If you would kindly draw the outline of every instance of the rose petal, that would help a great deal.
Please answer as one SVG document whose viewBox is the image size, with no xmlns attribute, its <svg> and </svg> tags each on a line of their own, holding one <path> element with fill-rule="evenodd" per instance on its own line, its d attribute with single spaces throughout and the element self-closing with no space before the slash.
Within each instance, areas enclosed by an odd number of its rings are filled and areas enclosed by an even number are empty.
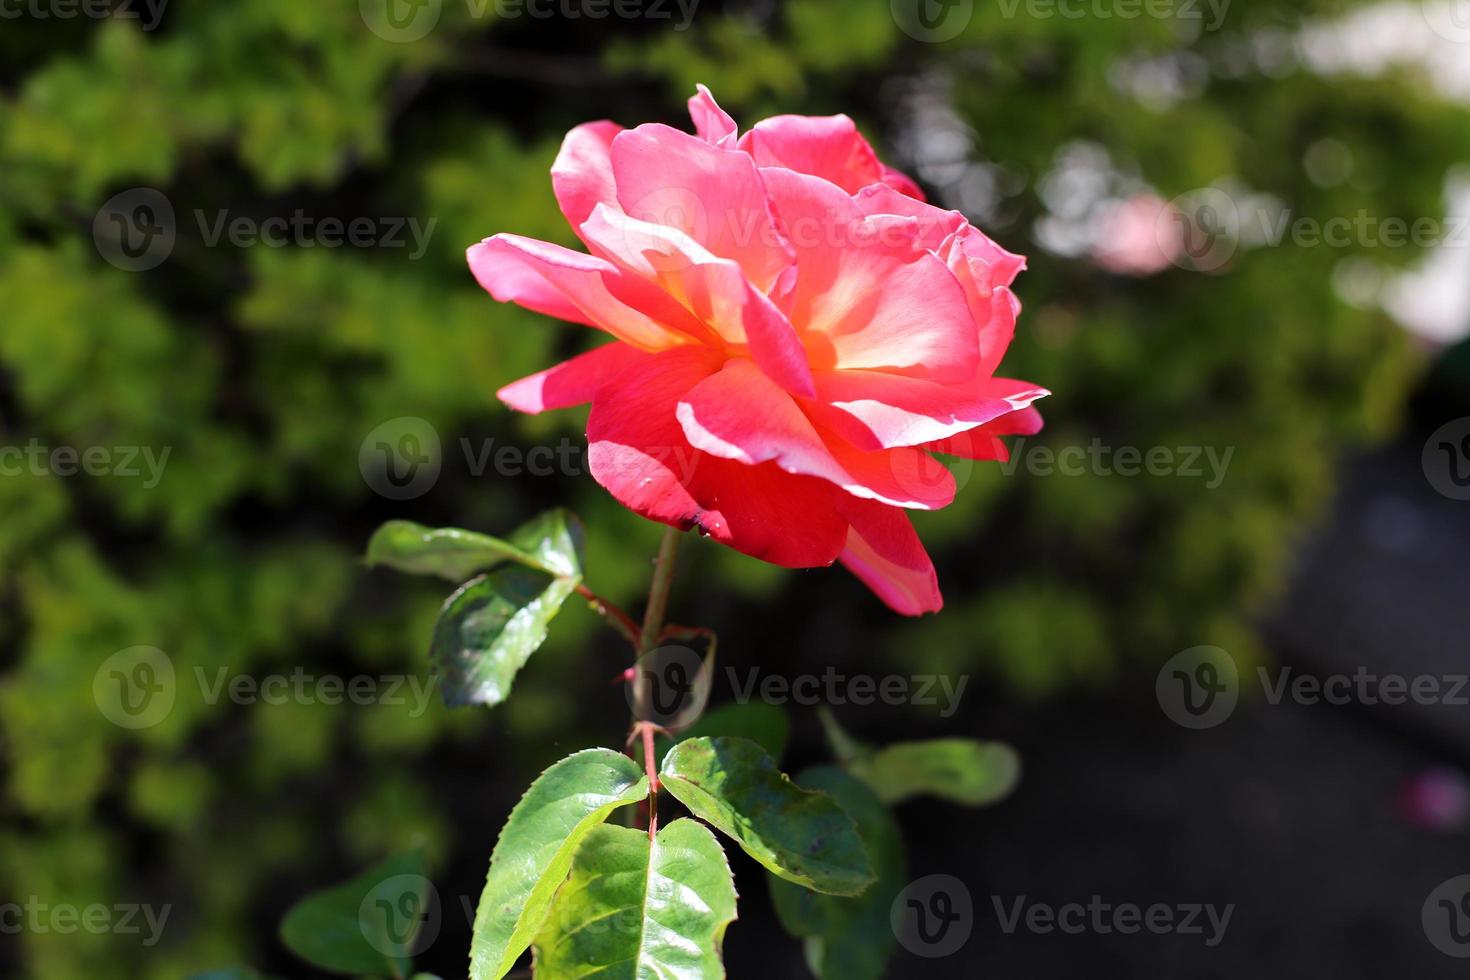
<svg viewBox="0 0 1470 980">
<path fill-rule="evenodd" d="M 747 359 L 732 359 L 716 374 L 698 383 L 678 403 L 677 416 L 688 442 L 705 453 L 751 465 L 773 462 L 786 472 L 825 479 L 852 494 L 896 506 L 931 509 L 947 505 L 954 497 L 954 481 L 948 470 L 921 451 L 907 448 L 881 452 L 864 452 L 837 440 L 825 440 L 790 395 L 778 388 Z"/>
<path fill-rule="evenodd" d="M 881 179 L 883 183 L 905 195 L 922 202 L 927 199 L 925 194 L 915 181 L 900 171 L 885 165 L 881 165 L 882 169 Z"/>
<path fill-rule="evenodd" d="M 983 425 L 941 440 L 937 440 L 922 447 L 928 451 L 980 461 L 993 460 L 1007 461 L 1010 457 L 1009 449 L 999 437 L 1010 435 L 1030 436 L 1040 432 L 1043 427 L 1042 415 L 1033 407 L 1027 407 L 1003 415 Z"/>
<path fill-rule="evenodd" d="M 617 341 L 593 349 L 550 368 L 506 385 L 496 394 L 508 407 L 530 414 L 538 414 L 543 411 L 572 407 L 590 402 L 600 387 L 623 370 L 648 358 L 650 354 Z"/>
<path fill-rule="evenodd" d="M 708 88 L 702 84 L 697 84 L 697 94 L 688 100 L 688 106 L 697 135 L 707 142 L 726 148 L 734 148 L 738 130 L 737 124 L 717 103 Z"/>
<path fill-rule="evenodd" d="M 792 325 L 767 297 L 748 282 L 739 266 L 731 260 L 716 257 L 679 230 L 637 220 L 601 204 L 580 230 L 588 242 L 630 271 L 677 298 L 696 320 L 715 333 L 708 341 L 738 354 L 748 352 L 771 378 L 794 394 L 811 395 L 814 391 L 811 373 L 803 347 Z"/>
<path fill-rule="evenodd" d="M 620 208 L 633 218 L 676 229 L 699 243 L 714 255 L 737 262 L 756 289 L 769 290 L 783 270 L 793 263 L 793 254 L 778 229 L 767 200 L 764 185 L 750 157 L 736 150 L 723 149 L 665 125 L 649 124 L 622 133 L 612 142 L 611 157 Z"/>
<path fill-rule="evenodd" d="M 789 320 L 799 326 L 814 368 L 877 369 L 944 382 L 960 382 L 973 378 L 980 358 L 976 346 L 977 327 L 964 290 L 943 262 L 918 244 L 918 223 L 901 215 L 867 219 L 849 196 L 825 181 L 786 170 L 766 169 L 761 174 L 798 257 L 795 287 L 783 304 Z"/>
<path fill-rule="evenodd" d="M 740 141 L 740 148 L 750 154 L 760 167 L 778 167 L 821 178 L 852 194 L 868 185 L 881 182 L 884 169 L 868 141 L 862 137 L 852 119 L 845 115 L 818 117 L 783 115 L 760 121 Z"/>
<path fill-rule="evenodd" d="M 981 260 L 991 271 L 989 281 L 990 286 L 1009 286 L 1026 266 L 1026 259 L 1022 256 L 1007 251 L 978 229 L 967 224 L 960 231 L 956 244 L 968 258 Z"/>
<path fill-rule="evenodd" d="M 855 498 L 847 498 L 839 502 L 839 509 L 850 522 L 849 534 L 840 561 L 890 607 L 901 614 L 913 616 L 941 610 L 943 604 L 933 564 L 907 515 L 900 511 Z"/>
<path fill-rule="evenodd" d="M 817 401 L 823 406 L 818 418 L 860 448 L 871 450 L 899 446 L 918 446 L 971 429 L 1030 405 L 1049 392 L 1028 383 L 1006 379 L 982 378 L 964 385 L 944 386 L 923 380 L 867 371 L 838 371 L 816 373 Z"/>
<path fill-rule="evenodd" d="M 959 211 L 947 210 L 929 205 L 886 184 L 876 184 L 865 188 L 852 198 L 862 215 L 900 215 L 914 218 L 918 223 L 918 244 L 924 248 L 937 251 L 948 243 L 952 242 L 969 223 Z"/>
<path fill-rule="evenodd" d="M 616 124 L 605 120 L 576 126 L 566 135 L 551 170 L 553 189 L 563 214 L 574 230 L 584 222 L 598 203 L 616 203 L 616 195 L 610 153 L 612 141 L 623 129 Z"/>
<path fill-rule="evenodd" d="M 692 346 L 664 352 L 628 369 L 599 391 L 588 420 L 589 466 L 593 477 L 624 505 L 650 519 L 680 527 L 696 527 L 722 543 L 757 558 L 788 567 L 813 567 L 831 564 L 845 544 L 847 522 L 836 512 L 835 499 L 841 492 L 822 480 L 786 474 L 774 465 L 749 466 L 700 453 L 686 440 L 675 416 L 676 404 L 690 389 L 718 370 L 724 355 Z"/>
<path fill-rule="evenodd" d="M 690 340 L 687 328 L 671 325 L 686 323 L 697 328 L 686 311 L 625 274 L 608 261 L 556 245 L 518 236 L 501 234 L 468 248 L 469 265 L 479 284 L 500 302 L 513 302 L 533 311 L 602 329 L 625 342 L 650 351 L 664 349 Z"/>
</svg>

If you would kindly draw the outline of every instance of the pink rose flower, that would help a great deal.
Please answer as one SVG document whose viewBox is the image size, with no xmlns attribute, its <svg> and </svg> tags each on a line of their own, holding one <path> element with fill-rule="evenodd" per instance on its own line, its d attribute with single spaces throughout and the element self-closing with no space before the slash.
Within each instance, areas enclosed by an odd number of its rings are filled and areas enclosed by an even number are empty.
<svg viewBox="0 0 1470 980">
<path fill-rule="evenodd" d="M 528 414 L 589 403 L 589 464 L 593 477 L 625 506 L 652 520 L 699 531 L 748 555 L 787 567 L 823 567 L 839 560 L 900 614 L 936 611 L 943 605 L 932 563 L 903 509 L 944 508 L 955 495 L 955 479 L 931 452 L 981 459 L 1004 458 L 1000 435 L 1035 433 L 1042 423 L 1031 403 L 1048 393 L 1032 384 L 994 376 L 1012 337 L 1020 305 L 1008 287 L 1024 264 L 954 213 L 928 205 L 911 179 L 883 165 L 848 117 L 775 116 L 742 135 L 702 85 L 689 103 L 696 136 L 656 123 L 625 130 L 606 120 L 578 126 L 567 135 L 551 173 L 555 197 L 588 253 L 514 235 L 498 234 L 467 250 L 472 273 L 493 298 L 607 332 L 613 341 L 500 390 L 501 400 Z"/>
</svg>

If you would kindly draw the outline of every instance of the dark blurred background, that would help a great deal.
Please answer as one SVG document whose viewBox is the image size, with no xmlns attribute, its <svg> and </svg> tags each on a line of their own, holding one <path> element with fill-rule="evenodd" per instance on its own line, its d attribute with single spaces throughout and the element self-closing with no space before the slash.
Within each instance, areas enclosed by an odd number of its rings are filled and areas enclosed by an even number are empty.
<svg viewBox="0 0 1470 980">
<path fill-rule="evenodd" d="M 588 119 L 686 124 L 683 102 L 703 81 L 745 128 L 770 113 L 851 114 L 890 161 L 1031 263 L 1016 288 L 1026 308 L 1003 372 L 1048 386 L 1046 432 L 1017 448 L 1013 465 L 965 464 L 954 507 L 915 519 L 938 564 L 948 606 L 940 616 L 901 621 L 842 571 L 785 572 L 691 538 L 683 551 L 674 618 L 719 630 L 722 663 L 740 672 L 967 678 L 959 706 L 830 704 L 850 732 L 878 744 L 923 734 L 1006 739 L 1025 760 L 1017 792 L 984 811 L 920 801 L 900 807 L 912 877 L 954 875 L 974 905 L 969 941 L 942 959 L 899 947 L 888 976 L 1452 977 L 1470 950 L 1431 894 L 1470 869 L 1465 672 L 1470 590 L 1470 14 L 1461 0 L 1376 4 L 1230 0 L 803 0 L 790 2 L 407 0 L 97 2 L 26 0 L 0 10 L 0 908 L 0 976 L 176 978 L 237 962 L 291 977 L 315 976 L 276 940 L 276 922 L 294 901 L 414 842 L 428 847 L 444 916 L 420 968 L 464 977 L 469 921 L 497 829 L 531 777 L 572 749 L 620 742 L 628 707 L 610 684 L 626 652 L 587 609 L 568 607 L 502 707 L 451 712 L 407 688 L 362 705 L 210 696 L 219 677 L 426 678 L 426 641 L 443 587 L 361 567 L 367 535 L 391 517 L 501 532 L 548 505 L 573 506 L 589 525 L 590 585 L 636 609 L 659 529 L 620 509 L 583 471 L 580 412 L 512 417 L 493 390 L 587 344 L 589 332 L 491 302 L 466 272 L 464 247 L 500 230 L 571 244 L 547 175 L 563 132 Z M 1025 902 L 1233 907 L 1224 933 L 1004 930 L 1001 914 Z M 730 976 L 806 977 L 799 944 L 779 930 L 756 866 L 736 856 L 742 915 L 726 941 Z M 1239 674 L 1238 704 L 1199 728 L 1177 723 L 1170 663 L 1200 645 L 1224 650 Z M 142 645 L 159 649 L 175 674 L 167 708 L 138 718 L 108 701 L 108 662 Z M 364 446 L 417 437 L 428 476 L 406 489 L 385 482 Z M 792 705 L 791 771 L 826 758 L 813 705 Z M 106 927 L 65 931 L 18 910 L 101 905 Z M 1273 684 L 1368 676 L 1329 705 Z M 1438 695 L 1383 705 L 1382 678 L 1439 681 Z M 119 928 L 124 906 L 169 910 L 159 934 Z M 551 476 L 513 465 L 534 446 L 558 451 Z"/>
</svg>

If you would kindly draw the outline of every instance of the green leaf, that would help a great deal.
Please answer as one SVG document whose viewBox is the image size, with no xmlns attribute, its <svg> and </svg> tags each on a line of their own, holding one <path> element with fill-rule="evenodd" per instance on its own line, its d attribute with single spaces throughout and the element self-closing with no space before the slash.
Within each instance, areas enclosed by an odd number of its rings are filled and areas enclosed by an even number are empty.
<svg viewBox="0 0 1470 980">
<path fill-rule="evenodd" d="M 497 569 L 466 583 L 447 600 L 435 626 L 430 655 L 439 675 L 443 700 L 451 707 L 479 703 L 491 706 L 507 698 L 516 674 L 546 638 L 549 623 L 578 584 L 575 578 L 558 578 L 517 564 Z"/>
<path fill-rule="evenodd" d="M 784 754 L 789 735 L 789 721 L 782 707 L 765 702 L 729 703 L 709 711 L 688 729 L 671 739 L 662 737 L 658 740 L 656 755 L 660 763 L 671 747 L 690 738 L 722 736 L 746 738 L 757 743 L 778 763 Z"/>
<path fill-rule="evenodd" d="M 517 562 L 555 576 L 580 577 L 584 566 L 584 535 L 580 521 L 569 511 L 559 508 L 544 512 L 516 529 L 504 540 L 475 532 L 454 528 L 435 529 L 404 520 L 388 521 L 375 532 L 368 544 L 366 561 L 369 566 L 384 565 L 410 574 L 433 574 L 457 582 L 509 562 Z"/>
<path fill-rule="evenodd" d="M 649 792 L 648 780 L 630 757 L 602 748 L 578 752 L 553 765 L 535 780 L 511 813 L 496 844 L 474 924 L 470 970 L 471 980 L 497 980 L 508 972 L 539 931 L 548 914 L 554 893 L 565 879 L 578 844 L 616 808 L 644 799 Z"/>
<path fill-rule="evenodd" d="M 693 812 L 735 840 L 749 855 L 779 877 L 828 894 L 856 895 L 875 880 L 854 824 L 830 796 L 797 788 L 758 743 L 742 738 L 691 738 L 675 746 L 664 759 L 660 776 L 664 786 Z"/>
<path fill-rule="evenodd" d="M 796 779 L 803 788 L 827 792 L 854 821 L 878 878 L 874 885 L 858 897 L 847 898 L 818 894 L 772 876 L 770 883 L 772 900 L 783 926 L 794 935 L 803 938 L 807 964 L 818 980 L 880 980 L 895 941 L 889 921 L 890 907 L 905 884 L 905 859 L 900 830 L 886 806 L 866 784 L 834 765 L 809 769 Z"/>
<path fill-rule="evenodd" d="M 928 795 L 974 808 L 997 802 L 1010 794 L 1019 780 L 1020 760 L 1014 749 L 1002 743 L 960 739 L 938 739 L 893 744 L 864 757 L 855 758 L 848 764 L 850 771 L 872 787 L 885 803 L 895 804 L 919 795 Z"/>
<path fill-rule="evenodd" d="M 530 556 L 507 542 L 479 533 L 455 528 L 434 529 L 405 520 L 394 520 L 383 524 L 373 535 L 367 547 L 366 562 L 369 566 L 384 565 L 405 573 L 437 575 L 455 582 L 462 582 L 473 575 L 509 561 L 528 562 Z"/>
<path fill-rule="evenodd" d="M 416 850 L 395 856 L 347 882 L 305 897 L 288 911 L 280 924 L 280 940 L 298 956 L 321 969 L 344 974 L 382 976 L 403 976 L 408 972 L 415 938 L 422 923 L 420 912 L 426 905 L 430 884 L 423 855 Z M 403 919 L 395 914 L 400 910 L 409 914 Z M 380 905 L 387 902 L 387 914 Z"/>
<path fill-rule="evenodd" d="M 570 511 L 563 508 L 556 508 L 542 513 L 519 527 L 508 536 L 509 541 L 536 566 L 555 575 L 581 578 L 585 568 L 585 533 L 580 520 Z"/>
<path fill-rule="evenodd" d="M 265 975 L 252 968 L 236 966 L 190 975 L 186 980 L 271 980 Z"/>
<path fill-rule="evenodd" d="M 710 830 L 693 820 L 680 819 L 661 829 L 652 842 L 645 831 L 611 825 L 596 827 L 577 851 L 568 880 L 557 895 L 553 911 L 535 944 L 535 974 L 538 980 L 574 980 L 591 976 L 633 978 L 679 978 L 683 980 L 714 980 L 726 976 L 721 961 L 721 945 L 727 926 L 736 916 L 736 890 L 726 856 Z"/>
</svg>

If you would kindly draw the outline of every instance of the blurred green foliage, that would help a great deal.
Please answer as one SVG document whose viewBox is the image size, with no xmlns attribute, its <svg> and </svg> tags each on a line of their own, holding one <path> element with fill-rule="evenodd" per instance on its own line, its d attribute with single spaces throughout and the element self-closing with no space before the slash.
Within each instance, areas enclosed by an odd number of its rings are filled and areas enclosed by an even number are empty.
<svg viewBox="0 0 1470 980">
<path fill-rule="evenodd" d="M 636 603 L 657 530 L 621 512 L 590 480 L 472 479 L 457 448 L 460 436 L 526 445 L 579 437 L 579 417 L 514 418 L 493 400 L 494 388 L 577 349 L 586 334 L 488 300 L 465 272 L 463 247 L 499 230 L 570 243 L 549 189 L 548 168 L 564 129 L 591 117 L 678 120 L 695 82 L 706 82 L 743 124 L 773 112 L 851 112 L 900 166 L 913 85 L 941 84 L 996 182 L 984 228 L 1032 261 L 1018 288 L 1027 307 L 1005 372 L 1051 387 L 1040 445 L 1233 446 L 1229 476 L 1213 491 L 1181 477 L 1040 477 L 975 465 L 954 508 L 916 521 L 939 561 L 949 608 L 939 617 L 890 624 L 880 643 L 905 665 L 987 674 L 1027 697 L 1106 678 L 1130 658 L 1153 664 L 1205 641 L 1252 658 L 1251 620 L 1279 587 L 1293 535 L 1324 502 L 1337 453 L 1394 425 L 1413 364 L 1406 343 L 1381 313 L 1343 302 L 1331 283 L 1345 257 L 1403 266 L 1412 252 L 1285 246 L 1242 251 L 1223 271 L 1124 279 L 1038 248 L 1031 230 L 1046 215 L 1045 180 L 1070 146 L 1101 146 L 1117 170 L 1170 196 L 1225 180 L 1270 193 L 1301 215 L 1442 215 L 1444 174 L 1470 153 L 1466 113 L 1403 72 L 1378 80 L 1318 76 L 1293 64 L 1223 70 L 1258 31 L 1276 36 L 1336 7 L 1237 0 L 1218 33 L 1177 21 L 977 15 L 955 40 L 922 44 L 897 29 L 885 2 L 838 0 L 700 7 L 688 32 L 661 23 L 504 23 L 447 2 L 437 28 L 417 43 L 391 43 L 366 29 L 356 1 L 253 0 L 248 4 L 170 4 L 156 32 L 129 21 L 5 21 L 0 74 L 0 444 L 170 449 L 163 481 L 24 473 L 0 477 L 0 877 L 5 897 L 62 903 L 169 902 L 176 908 L 163 944 L 145 949 L 130 935 L 26 931 L 21 953 L 28 976 L 172 978 L 222 963 L 257 961 L 263 932 L 295 898 L 281 881 L 333 879 L 320 862 L 363 866 L 416 834 L 436 859 L 448 852 L 446 807 L 422 791 L 423 760 L 499 733 L 575 741 L 557 674 L 580 657 L 596 617 L 570 607 L 512 702 L 491 714 L 393 706 L 238 705 L 201 698 L 194 672 L 426 675 L 425 644 L 440 591 L 365 575 L 357 556 L 375 524 L 400 515 L 498 532 L 552 502 L 572 505 L 588 524 L 589 583 L 616 601 Z M 434 219 L 428 250 L 210 246 L 193 215 L 287 216 L 300 207 L 313 214 Z M 429 419 L 443 437 L 444 477 L 413 507 L 377 498 L 358 472 L 359 446 L 375 426 L 402 415 Z M 179 241 L 160 269 L 132 274 L 105 262 L 92 241 L 92 217 L 110 195 L 139 185 L 161 189 L 175 208 Z M 97 710 L 92 679 L 109 654 L 142 643 L 167 651 L 180 681 L 174 709 L 153 728 L 119 728 Z M 1120 59 L 1204 63 L 1206 80 L 1164 105 L 1120 92 Z M 769 598 L 793 576 L 716 549 L 700 549 L 701 588 Z M 1327 188 L 1307 178 L 1302 156 L 1329 135 L 1351 149 L 1354 177 Z M 874 602 L 836 571 L 822 587 L 839 602 Z M 551 750 L 505 776 L 519 790 Z M 330 767 L 351 775 L 323 788 Z"/>
</svg>

